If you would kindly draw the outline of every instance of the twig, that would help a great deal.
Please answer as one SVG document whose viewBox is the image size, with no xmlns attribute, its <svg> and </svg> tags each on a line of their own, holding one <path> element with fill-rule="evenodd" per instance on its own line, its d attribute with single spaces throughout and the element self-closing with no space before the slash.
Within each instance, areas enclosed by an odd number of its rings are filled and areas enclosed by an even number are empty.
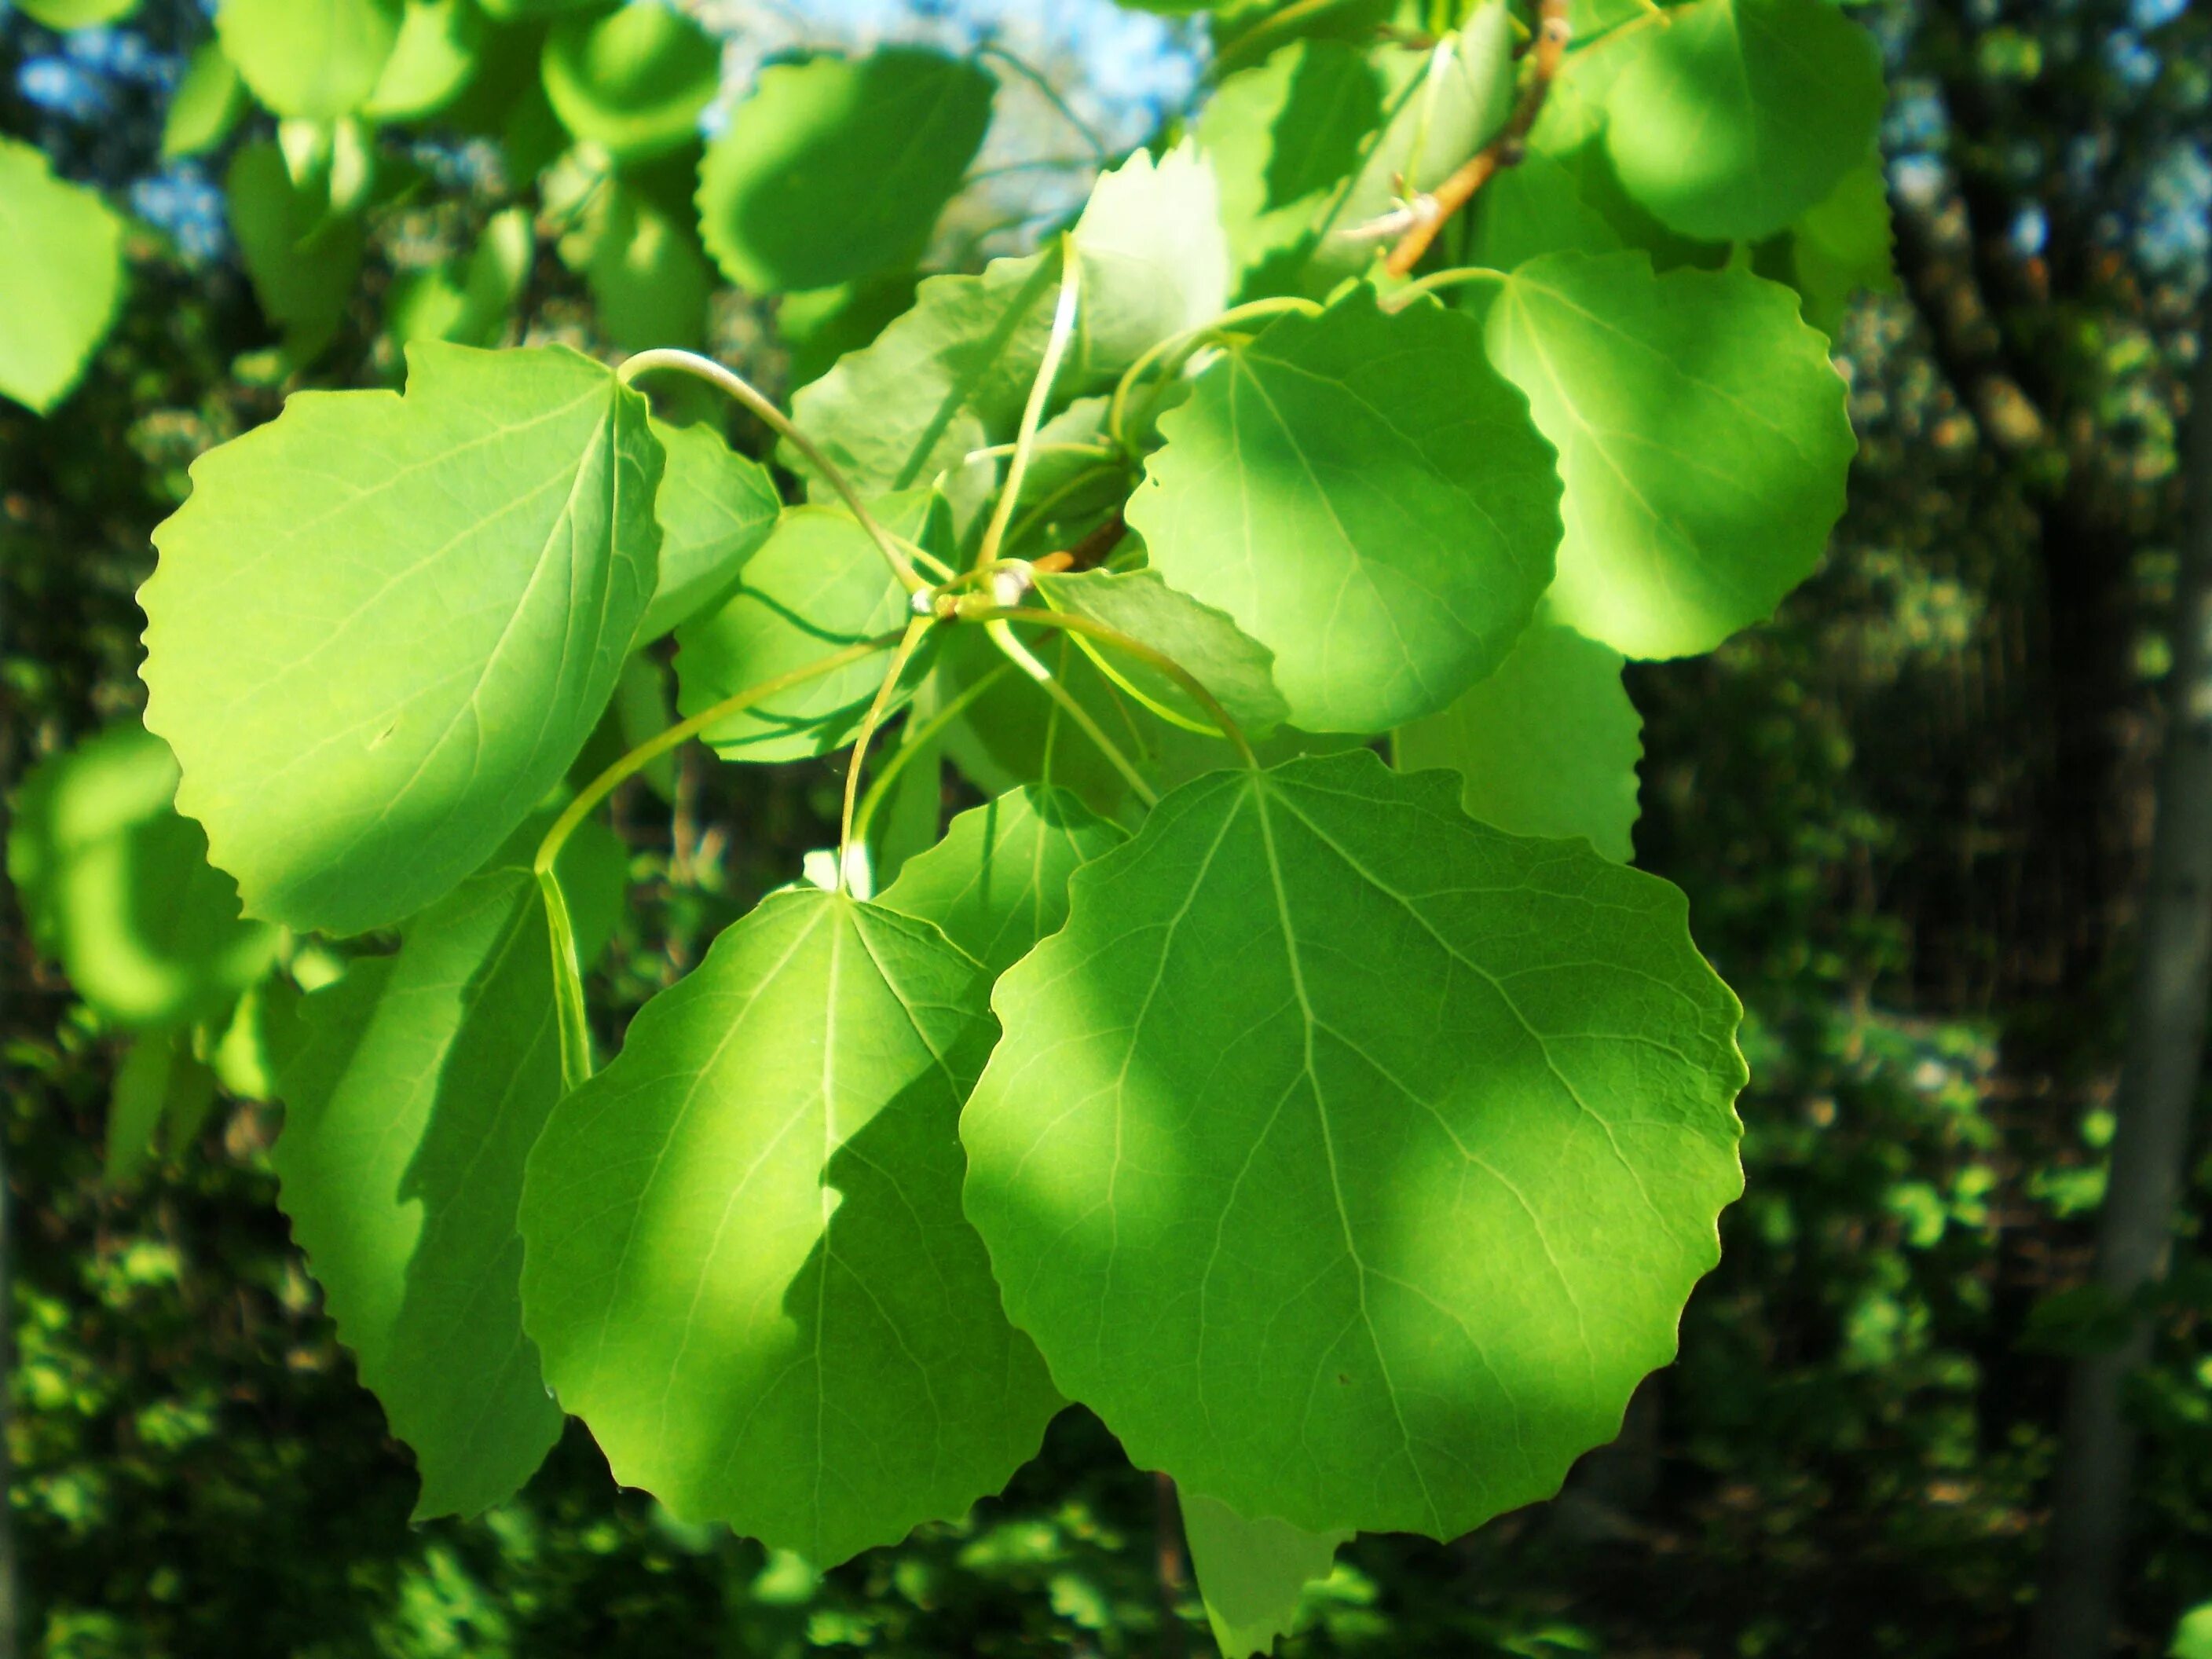
<svg viewBox="0 0 2212 1659">
<path fill-rule="evenodd" d="M 1430 192 L 1425 192 L 1406 205 L 1409 222 L 1385 264 L 1385 270 L 1394 277 L 1406 276 L 1425 254 L 1439 231 L 1499 171 L 1518 164 L 1525 153 L 1526 138 L 1542 109 L 1572 33 L 1565 0 L 1545 0 L 1534 45 L 1531 74 L 1513 112 L 1498 135 Z"/>
</svg>

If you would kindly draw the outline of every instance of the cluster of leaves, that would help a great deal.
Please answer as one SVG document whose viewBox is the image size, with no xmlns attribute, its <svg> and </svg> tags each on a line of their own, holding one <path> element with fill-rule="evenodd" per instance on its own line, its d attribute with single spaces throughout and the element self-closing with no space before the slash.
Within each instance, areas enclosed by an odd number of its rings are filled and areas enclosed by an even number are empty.
<svg viewBox="0 0 2212 1659">
<path fill-rule="evenodd" d="M 1704 0 L 1650 16 L 1517 16 L 1500 0 L 1449 18 L 1219 18 L 1220 82 L 1188 135 L 1105 175 L 1079 219 L 1038 254 L 912 282 L 989 121 L 994 81 L 980 64 L 904 50 L 773 66 L 701 158 L 691 135 L 713 89 L 711 41 L 657 3 L 489 20 L 471 6 L 226 4 L 206 76 L 237 75 L 286 125 L 233 160 L 233 210 L 264 306 L 304 360 L 335 313 L 284 296 L 328 252 L 349 294 L 360 211 L 391 186 L 373 131 L 501 86 L 509 145 L 543 107 L 606 165 L 575 199 L 606 219 L 611 276 L 580 255 L 616 339 L 678 347 L 683 325 L 615 321 L 625 273 L 659 305 L 692 291 L 639 251 L 700 246 L 823 365 L 787 418 L 725 370 L 665 349 L 612 371 L 562 348 L 485 353 L 528 263 L 525 218 L 406 303 L 407 392 L 300 395 L 276 422 L 204 456 L 146 590 L 148 724 L 53 763 L 27 789 L 10 868 L 87 1000 L 138 1039 L 115 1144 L 189 1130 L 209 1067 L 275 1070 L 284 1205 L 362 1371 L 423 1472 L 422 1514 L 477 1511 L 525 1480 L 575 1411 L 628 1483 L 825 1565 L 966 1509 L 1008 1479 L 1069 1397 L 1182 1485 L 1195 1562 L 1225 1645 L 1263 1646 L 1352 1529 L 1456 1534 L 1551 1490 L 1673 1349 L 1676 1319 L 1737 1187 L 1735 1002 L 1690 945 L 1679 894 L 1628 867 L 1638 750 L 1622 661 L 1703 652 L 1765 616 L 1820 557 L 1853 446 L 1818 319 L 1885 267 L 1871 45 L 1819 0 Z M 827 879 L 769 899 L 641 1015 L 595 1077 L 580 975 L 615 923 L 625 870 L 588 815 L 609 792 L 686 736 L 740 763 L 855 752 Z M 681 368 L 724 385 L 781 434 L 801 503 L 712 428 L 657 417 L 630 380 Z M 595 730 L 660 696 L 657 641 L 673 634 L 680 723 L 592 778 L 573 774 Z M 1469 167 L 1487 184 L 1427 259 L 1374 263 L 1378 241 L 1429 231 Z M 945 762 L 994 799 L 938 835 Z M 257 172 L 286 204 L 267 259 L 248 230 Z M 862 797 L 860 756 L 902 714 L 902 741 Z M 77 365 L 22 386 L 50 402 Z"/>
</svg>

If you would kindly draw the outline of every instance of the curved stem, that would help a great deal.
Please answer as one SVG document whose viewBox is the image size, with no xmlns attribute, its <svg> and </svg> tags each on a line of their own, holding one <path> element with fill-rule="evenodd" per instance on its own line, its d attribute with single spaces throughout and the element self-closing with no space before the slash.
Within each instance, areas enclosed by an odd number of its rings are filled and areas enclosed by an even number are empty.
<svg viewBox="0 0 2212 1659">
<path fill-rule="evenodd" d="M 1103 169 L 1112 158 L 1113 151 L 1097 131 L 1076 112 L 1045 75 L 1018 54 L 995 42 L 987 41 L 977 48 L 978 56 L 991 57 L 1007 64 L 1040 92 L 1066 122 L 1091 146 L 1094 153 L 1094 165 Z"/>
<path fill-rule="evenodd" d="M 1310 316 L 1319 315 L 1325 307 L 1304 296 L 1281 295 L 1255 300 L 1231 308 L 1209 322 L 1154 343 L 1136 359 L 1118 381 L 1109 408 L 1108 430 L 1115 444 L 1127 449 L 1123 431 L 1129 394 L 1137 382 L 1155 366 L 1171 362 L 1163 380 L 1181 366 L 1193 352 L 1214 341 L 1243 322 L 1291 313 Z"/>
<path fill-rule="evenodd" d="M 801 684 L 889 648 L 901 641 L 902 635 L 886 634 L 854 645 L 799 668 L 745 689 L 671 727 L 621 757 L 583 788 L 554 822 L 537 850 L 532 866 L 544 901 L 550 936 L 565 1086 L 572 1090 L 590 1077 L 592 1064 L 580 968 L 572 922 L 556 874 L 557 858 L 576 829 L 613 790 L 656 759 L 727 717 L 792 687 Z"/>
<path fill-rule="evenodd" d="M 1006 477 L 974 562 L 978 568 L 997 561 L 1036 446 L 1036 440 L 1054 384 L 1071 343 L 1080 304 L 1081 264 L 1071 236 L 1062 236 L 1060 251 L 1061 283 L 1050 334 L 1024 410 Z"/>
<path fill-rule="evenodd" d="M 640 375 L 659 368 L 688 374 L 722 390 L 788 441 L 827 479 L 878 547 L 902 584 L 912 593 L 927 586 L 896 542 L 871 513 L 848 477 L 812 441 L 772 402 L 735 372 L 699 354 L 672 348 L 656 348 L 629 357 L 617 369 L 617 377 L 626 386 Z"/>
<path fill-rule="evenodd" d="M 1507 273 L 1490 267 L 1469 266 L 1441 270 L 1409 283 L 1386 296 L 1382 302 L 1383 309 L 1393 312 L 1400 311 L 1417 299 L 1449 288 L 1490 282 L 1502 286 L 1511 280 Z"/>
<path fill-rule="evenodd" d="M 1020 609 L 997 614 L 986 612 L 975 619 L 984 620 L 988 635 L 1000 651 L 1036 683 L 1087 736 L 1147 807 L 1157 805 L 1157 793 L 1084 707 L 1013 633 L 1006 617 L 1030 615 Z"/>
<path fill-rule="evenodd" d="M 1023 514 L 1009 532 L 1009 538 L 1018 546 L 1027 532 L 1036 526 L 1053 507 L 1067 500 L 1109 474 L 1121 474 L 1126 484 L 1127 463 L 1127 452 L 1117 448 L 1105 453 L 1111 455 L 1112 462 L 1085 468 L 1073 475 Z"/>
<path fill-rule="evenodd" d="M 938 622 L 934 615 L 922 615 L 909 622 L 896 648 L 884 679 L 858 730 L 850 755 L 843 797 L 838 854 L 838 892 L 847 892 L 849 887 L 848 868 L 858 788 L 869 747 L 907 666 L 921 641 Z"/>
<path fill-rule="evenodd" d="M 1078 615 L 1033 607 L 991 607 L 962 611 L 962 619 L 1002 624 L 1017 621 L 1053 627 L 1096 640 L 1133 657 L 1170 677 L 1206 711 L 1248 768 L 1259 770 L 1260 762 L 1241 727 L 1197 678 L 1168 655 L 1109 626 Z"/>
<path fill-rule="evenodd" d="M 892 785 L 921 750 L 1012 672 L 1012 664 L 1001 663 L 971 684 L 941 708 L 908 729 L 899 748 L 892 752 L 862 795 L 851 832 L 855 842 L 865 845 L 875 816 Z"/>
</svg>

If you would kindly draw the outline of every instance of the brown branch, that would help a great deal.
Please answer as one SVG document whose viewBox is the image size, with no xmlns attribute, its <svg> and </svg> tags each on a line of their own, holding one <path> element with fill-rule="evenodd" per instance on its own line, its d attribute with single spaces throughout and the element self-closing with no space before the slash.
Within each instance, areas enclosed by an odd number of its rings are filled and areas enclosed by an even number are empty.
<svg viewBox="0 0 2212 1659">
<path fill-rule="evenodd" d="M 1404 277 L 1420 261 L 1442 228 L 1498 172 L 1519 163 L 1525 151 L 1525 142 L 1545 103 L 1551 85 L 1560 67 L 1571 32 L 1565 0 L 1544 0 L 1532 52 L 1531 74 L 1506 125 L 1496 137 L 1430 192 L 1424 193 L 1409 204 L 1413 221 L 1387 258 L 1385 269 L 1391 276 Z"/>
</svg>

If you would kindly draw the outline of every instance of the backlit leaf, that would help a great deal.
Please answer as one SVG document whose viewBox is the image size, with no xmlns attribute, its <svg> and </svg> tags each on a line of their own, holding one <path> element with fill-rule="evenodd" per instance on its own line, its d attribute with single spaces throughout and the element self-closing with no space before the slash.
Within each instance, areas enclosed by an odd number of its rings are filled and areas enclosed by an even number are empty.
<svg viewBox="0 0 2212 1659">
<path fill-rule="evenodd" d="M 1537 425 L 1558 448 L 1565 527 L 1551 602 L 1558 620 L 1632 657 L 1669 657 L 1708 650 L 1740 629 L 1763 619 L 1814 566 L 1841 509 L 1854 443 L 1842 381 L 1830 363 L 1825 338 L 1801 321 L 1790 291 L 1740 270 L 1654 272 L 1642 252 L 1600 255 L 1553 254 L 1519 267 L 1492 303 L 1487 325 L 1492 360 L 1526 392 Z"/>
<path fill-rule="evenodd" d="M 666 460 L 653 508 L 661 530 L 658 586 L 636 635 L 641 642 L 657 637 L 723 599 L 737 581 L 744 562 L 764 544 L 776 526 L 782 505 L 765 467 L 735 453 L 709 424 L 673 427 L 655 420 L 651 427 Z"/>
<path fill-rule="evenodd" d="M 933 923 L 995 977 L 1066 920 L 1068 879 L 1075 870 L 1127 839 L 1123 830 L 1091 812 L 1066 790 L 1030 785 L 956 816 L 939 843 L 911 859 L 877 901 L 888 908 Z"/>
<path fill-rule="evenodd" d="M 1291 1633 L 1304 1586 L 1330 1574 L 1337 1549 L 1353 1534 L 1346 1529 L 1310 1534 L 1276 1519 L 1247 1520 L 1221 1501 L 1185 1490 L 1180 1493 L 1183 1528 L 1194 1572 L 1222 1659 L 1246 1659 L 1273 1652 L 1276 1638 Z"/>
<path fill-rule="evenodd" d="M 0 392 L 41 414 L 52 408 L 75 386 L 90 355 L 107 331 L 122 291 L 121 222 L 95 192 L 55 178 L 42 151 L 0 137 L 0 290 L 8 299 L 0 310 Z"/>
<path fill-rule="evenodd" d="M 696 137 L 700 117 L 720 88 L 720 48 L 712 36 L 665 0 L 635 0 L 601 15 L 576 15 L 560 19 L 547 38 L 542 64 L 546 94 L 562 124 L 577 140 L 599 144 L 617 158 L 631 161 L 678 149 Z"/>
<path fill-rule="evenodd" d="M 116 21 L 131 15 L 137 8 L 139 0 L 16 0 L 16 7 L 35 21 L 58 30 L 73 30 Z"/>
<path fill-rule="evenodd" d="M 1133 841 L 1075 875 L 1068 924 L 1000 979 L 993 1002 L 1006 1031 L 963 1116 L 967 1211 L 988 1246 L 1010 1317 L 1038 1342 L 1059 1385 L 1100 1414 L 1137 1465 L 1302 1530 L 1409 1529 L 1444 1540 L 1553 1491 L 1577 1455 L 1614 1434 L 1636 1382 L 1672 1357 L 1684 1298 L 1717 1258 L 1717 1213 L 1739 1193 L 1737 1003 L 1694 951 L 1678 891 L 1572 843 L 1513 838 L 1466 818 L 1448 775 L 1390 774 L 1370 752 L 1354 752 L 1203 777 L 1164 799 Z"/>
<path fill-rule="evenodd" d="M 221 0 L 215 24 L 224 50 L 260 101 L 277 115 L 331 122 L 361 107 L 374 92 L 400 33 L 401 0 Z"/>
<path fill-rule="evenodd" d="M 356 958 L 343 978 L 304 999 L 300 1042 L 281 1072 L 286 1118 L 270 1158 L 282 1183 L 279 1200 L 364 1383 L 379 1396 L 394 1435 L 413 1449 L 422 1483 L 415 1517 L 475 1513 L 512 1495 L 534 1471 L 562 1426 L 520 1321 L 521 1241 L 515 1229 L 526 1158 L 562 1090 L 548 931 L 528 860 L 543 824 L 533 823 L 485 870 L 403 927 L 398 955 Z M 586 963 L 610 932 L 625 883 L 624 855 L 606 830 L 589 825 L 565 848 L 560 872 Z"/>
<path fill-rule="evenodd" d="M 1893 230 L 1883 166 L 1879 156 L 1872 156 L 1847 173 L 1829 196 L 1802 216 L 1790 232 L 1791 279 L 1803 298 L 1806 320 L 1833 337 L 1852 297 L 1862 292 L 1895 293 L 1898 284 L 1892 260 Z"/>
<path fill-rule="evenodd" d="M 171 99 L 163 129 L 161 153 L 165 160 L 199 154 L 215 146 L 227 137 L 247 106 L 244 86 L 236 69 L 217 42 L 210 40 L 195 49 Z"/>
<path fill-rule="evenodd" d="M 378 120 L 415 120 L 441 110 L 459 96 L 475 76 L 489 31 L 474 0 L 408 0 L 395 45 L 363 109 Z"/>
<path fill-rule="evenodd" d="M 1527 631 L 1503 665 L 1445 711 L 1401 728 L 1396 736 L 1396 762 L 1403 771 L 1448 767 L 1462 776 L 1462 802 L 1471 817 L 1513 834 L 1560 838 L 1583 836 L 1607 857 L 1625 863 L 1633 857 L 1632 830 L 1639 811 L 1637 768 L 1642 755 L 1639 717 L 1622 684 L 1620 653 L 1563 627 L 1540 620 Z"/>
<path fill-rule="evenodd" d="M 250 915 L 343 934 L 386 924 L 423 908 L 482 864 L 559 779 L 604 710 L 656 580 L 653 495 L 662 467 L 643 400 L 598 364 L 562 348 L 489 353 L 431 343 L 410 349 L 408 392 L 298 393 L 277 420 L 200 457 L 190 500 L 155 532 L 160 566 L 144 588 L 149 725 L 174 747 L 185 771 L 178 806 L 208 827 L 214 862 L 237 878 Z"/>
<path fill-rule="evenodd" d="M 179 769 L 167 745 L 134 723 L 112 728 L 34 767 L 23 780 L 14 803 L 7 849 L 8 872 L 40 951 L 59 963 L 79 995 L 108 1024 L 131 1029 L 165 1027 L 215 1017 L 266 972 L 277 946 L 275 929 L 240 920 L 236 884 L 208 862 L 206 838 L 199 825 L 173 810 Z"/>
<path fill-rule="evenodd" d="M 777 893 L 719 938 L 699 968 L 639 1012 L 619 1058 L 560 1104 L 531 1158 L 522 1209 L 526 1320 L 563 1406 L 584 1417 L 623 1484 L 645 1487 L 684 1520 L 719 1520 L 826 1568 L 929 1519 L 957 1519 L 1033 1453 L 1058 1401 L 1033 1347 L 1006 1322 L 984 1252 L 959 1212 L 958 1107 L 994 1037 L 982 972 L 929 925 L 817 889 Z"/>
<path fill-rule="evenodd" d="M 960 183 L 988 127 L 996 82 L 975 64 L 916 47 L 890 47 L 858 58 L 824 56 L 769 66 L 708 150 L 701 174 L 699 206 L 705 243 L 732 283 L 759 294 L 819 289 L 912 264 Z"/>
<path fill-rule="evenodd" d="M 1527 402 L 1489 366 L 1479 330 L 1431 306 L 1385 315 L 1363 285 L 1316 319 L 1287 317 L 1203 373 L 1188 402 L 1161 420 L 1166 446 L 1153 455 L 1127 515 L 1168 583 L 1224 611 L 1275 654 L 1274 676 L 1297 724 L 1312 730 L 1374 732 L 1442 708 L 1504 658 L 1552 577 L 1559 488 L 1550 447 L 1530 423 Z"/>
</svg>

